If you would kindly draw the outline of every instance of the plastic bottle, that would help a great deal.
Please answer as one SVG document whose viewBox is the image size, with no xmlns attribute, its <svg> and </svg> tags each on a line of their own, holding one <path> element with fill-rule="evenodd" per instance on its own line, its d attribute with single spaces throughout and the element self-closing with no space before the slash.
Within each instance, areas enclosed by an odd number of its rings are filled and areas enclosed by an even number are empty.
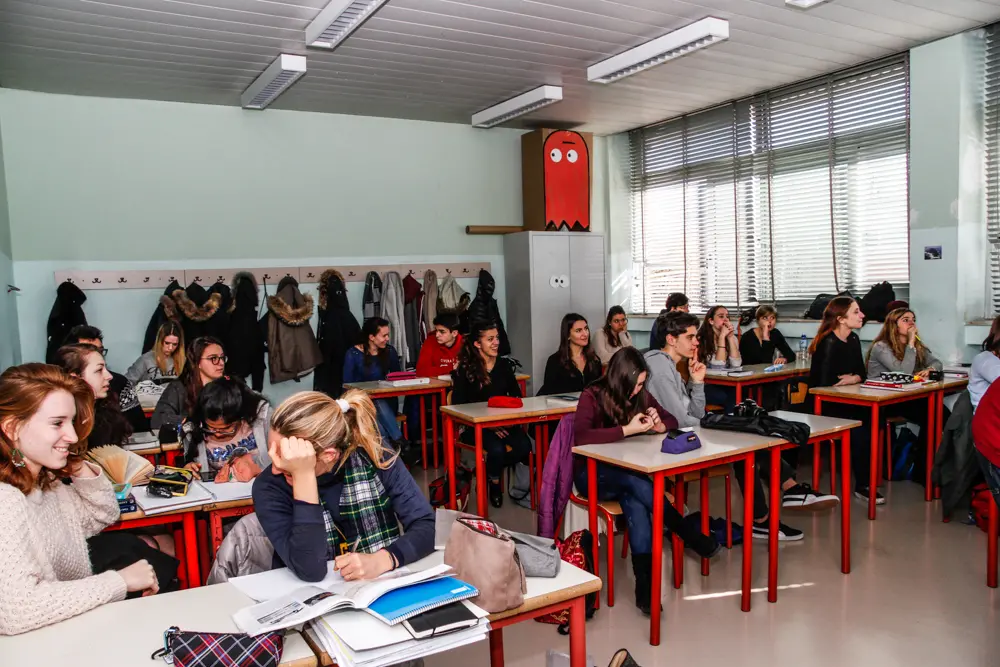
<svg viewBox="0 0 1000 667">
<path fill-rule="evenodd" d="M 799 341 L 796 362 L 800 364 L 805 364 L 808 360 L 808 340 L 806 335 L 802 334 Z"/>
</svg>

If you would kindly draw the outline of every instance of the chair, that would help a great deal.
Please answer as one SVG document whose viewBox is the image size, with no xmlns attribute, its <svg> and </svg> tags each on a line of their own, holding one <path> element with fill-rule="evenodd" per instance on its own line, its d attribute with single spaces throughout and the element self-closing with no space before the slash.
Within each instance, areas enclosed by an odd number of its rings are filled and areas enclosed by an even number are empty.
<svg viewBox="0 0 1000 667">
<path fill-rule="evenodd" d="M 615 519 L 624 514 L 619 502 L 615 501 L 599 501 L 597 505 L 598 518 L 605 522 L 606 529 L 605 531 L 608 536 L 607 551 L 607 577 L 608 581 L 607 600 L 608 607 L 613 607 L 615 591 L 614 576 L 614 545 L 616 532 Z M 575 505 L 588 509 L 589 505 L 588 500 L 571 492 L 569 500 Z M 626 558 L 628 554 L 628 532 L 627 527 L 623 532 L 623 543 L 621 558 Z M 559 523 L 556 528 L 556 536 L 560 533 L 561 526 L 563 517 L 560 517 Z M 595 535 L 594 539 L 599 541 L 599 536 Z"/>
<path fill-rule="evenodd" d="M 396 420 L 399 425 L 400 423 L 402 433 L 405 440 L 409 441 L 408 431 L 407 424 L 407 417 L 401 414 L 396 416 Z"/>
<path fill-rule="evenodd" d="M 885 419 L 884 426 L 880 431 L 879 444 L 879 462 L 883 466 L 881 475 L 884 480 L 891 481 L 893 465 L 892 458 L 892 435 L 894 427 L 908 423 L 905 417 L 890 417 Z"/>
</svg>

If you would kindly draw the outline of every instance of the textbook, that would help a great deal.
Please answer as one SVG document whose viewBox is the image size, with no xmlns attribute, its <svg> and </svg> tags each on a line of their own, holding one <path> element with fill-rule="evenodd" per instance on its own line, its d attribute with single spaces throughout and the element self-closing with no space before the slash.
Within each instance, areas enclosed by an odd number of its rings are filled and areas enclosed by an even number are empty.
<svg viewBox="0 0 1000 667">
<path fill-rule="evenodd" d="M 154 470 L 154 466 L 143 457 L 114 445 L 106 445 L 92 448 L 86 455 L 101 468 L 113 484 L 123 484 L 130 483 L 135 486 L 147 483 Z"/>
<path fill-rule="evenodd" d="M 367 581 L 335 583 L 325 587 L 315 585 L 303 586 L 286 595 L 239 610 L 232 618 L 241 631 L 254 636 L 300 624 L 336 610 L 349 609 L 366 611 L 381 619 L 381 615 L 368 608 L 388 592 L 447 576 L 453 568 L 443 564 L 430 569 L 395 578 Z M 393 609 L 386 607 L 382 611 L 393 613 Z"/>
</svg>

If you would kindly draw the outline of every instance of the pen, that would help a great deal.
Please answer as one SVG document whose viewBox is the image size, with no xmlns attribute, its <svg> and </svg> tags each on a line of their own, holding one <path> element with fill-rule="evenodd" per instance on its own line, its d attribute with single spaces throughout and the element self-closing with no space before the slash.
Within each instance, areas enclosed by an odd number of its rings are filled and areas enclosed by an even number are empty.
<svg viewBox="0 0 1000 667">
<path fill-rule="evenodd" d="M 356 553 L 356 551 L 359 545 L 361 540 L 361 536 L 358 536 L 354 544 L 353 545 L 350 549 L 350 553 Z"/>
</svg>

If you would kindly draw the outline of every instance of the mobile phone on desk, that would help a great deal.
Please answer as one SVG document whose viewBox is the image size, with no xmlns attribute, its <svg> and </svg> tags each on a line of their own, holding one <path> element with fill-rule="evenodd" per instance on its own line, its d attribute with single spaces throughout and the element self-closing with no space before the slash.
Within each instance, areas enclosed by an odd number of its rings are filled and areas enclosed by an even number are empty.
<svg viewBox="0 0 1000 667">
<path fill-rule="evenodd" d="M 199 473 L 201 481 L 207 483 L 214 482 L 217 472 L 209 470 L 207 471 L 203 470 Z"/>
</svg>

